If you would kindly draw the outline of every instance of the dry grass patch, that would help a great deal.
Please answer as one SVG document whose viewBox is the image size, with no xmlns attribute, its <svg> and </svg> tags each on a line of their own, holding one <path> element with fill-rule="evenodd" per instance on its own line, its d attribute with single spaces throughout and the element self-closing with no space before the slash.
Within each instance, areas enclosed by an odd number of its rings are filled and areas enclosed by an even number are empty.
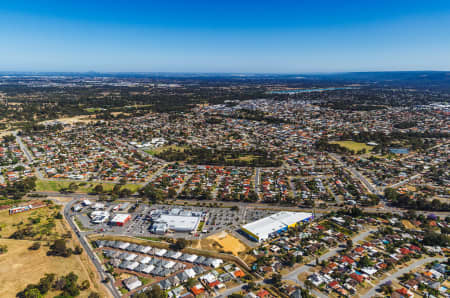
<svg viewBox="0 0 450 298">
<path fill-rule="evenodd" d="M 54 219 L 54 215 L 59 212 L 59 209 L 48 207 L 41 208 L 16 214 L 10 216 L 8 210 L 4 210 L 0 211 L 0 225 L 1 229 L 0 234 L 0 238 L 8 238 L 16 231 L 29 227 L 37 234 L 32 237 L 25 237 L 25 239 L 32 240 L 54 240 L 60 238 L 66 232 L 64 228 L 61 224 L 61 220 Z"/>
<path fill-rule="evenodd" d="M 0 255 L 0 293 L 2 293 L 2 297 L 13 297 L 31 283 L 37 283 L 43 277 L 45 273 L 54 273 L 60 276 L 73 272 L 79 277 L 79 281 L 88 280 L 91 285 L 90 289 L 86 291 L 82 291 L 80 297 L 87 297 L 92 290 L 100 293 L 102 297 L 108 297 L 107 292 L 97 283 L 95 274 L 88 269 L 83 262 L 86 262 L 85 252 L 81 256 L 73 255 L 69 258 L 55 257 L 47 256 L 48 247 L 41 246 L 40 250 L 34 251 L 28 249 L 34 241 L 24 240 L 0 239 L 0 245 L 8 245 L 8 251 L 5 255 Z"/>
<path fill-rule="evenodd" d="M 75 123 L 80 123 L 78 122 L 84 123 L 88 123 L 94 121 L 95 121 L 95 115 L 91 115 L 89 116 L 82 116 L 66 117 L 60 118 L 53 120 L 49 120 L 43 121 L 39 124 L 44 124 L 47 122 L 55 121 L 56 120 L 65 124 L 69 124 L 72 125 Z"/>
<path fill-rule="evenodd" d="M 0 289 L 1 297 L 13 297 L 31 283 L 36 283 L 43 277 L 45 273 L 54 273 L 59 277 L 67 274 L 73 272 L 79 276 L 79 281 L 88 280 L 91 286 L 89 290 L 83 291 L 81 297 L 87 297 L 92 290 L 100 293 L 102 297 L 108 297 L 108 293 L 99 282 L 99 276 L 85 252 L 80 255 L 73 255 L 67 258 L 51 256 L 47 256 L 48 249 L 47 244 L 53 242 L 53 240 L 60 239 L 71 231 L 64 219 L 54 219 L 54 214 L 59 213 L 59 209 L 47 207 L 43 207 L 38 209 L 13 215 L 9 215 L 8 210 L 0 211 L 0 225 L 2 229 L 0 233 L 3 238 L 8 238 L 17 230 L 25 228 L 28 224 L 32 230 L 37 232 L 36 236 L 24 238 L 28 240 L 4 239 L 0 239 L 0 244 L 8 246 L 8 251 L 5 255 L 0 255 Z M 76 245 L 80 245 L 75 237 L 67 239 L 67 246 L 73 249 Z M 37 250 L 29 250 L 29 248 L 34 242 L 39 242 L 42 246 Z M 55 295 L 48 297 L 54 297 L 57 293 L 50 293 Z"/>
<path fill-rule="evenodd" d="M 230 252 L 234 255 L 237 256 L 248 251 L 249 247 L 237 238 L 224 231 L 215 234 L 210 236 L 200 241 L 200 247 L 208 249 L 214 248 L 212 249 L 217 249 L 217 243 L 221 250 L 226 252 Z"/>
<path fill-rule="evenodd" d="M 401 221 L 402 223 L 405 227 L 405 228 L 410 229 L 417 229 L 417 227 L 412 224 L 409 220 L 403 220 Z"/>
</svg>

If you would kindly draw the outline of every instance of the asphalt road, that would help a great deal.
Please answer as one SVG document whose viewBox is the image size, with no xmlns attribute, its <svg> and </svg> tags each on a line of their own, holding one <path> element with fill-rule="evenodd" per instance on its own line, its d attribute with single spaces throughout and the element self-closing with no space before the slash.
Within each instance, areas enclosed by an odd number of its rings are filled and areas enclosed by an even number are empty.
<svg viewBox="0 0 450 298">
<path fill-rule="evenodd" d="M 177 203 L 187 202 L 189 204 L 194 204 L 199 203 L 203 204 L 216 203 L 220 203 L 222 207 L 238 206 L 240 208 L 255 208 L 268 209 L 276 211 L 287 211 L 310 212 L 314 211 L 310 208 L 303 208 L 292 206 L 287 207 L 260 203 L 231 202 L 224 202 L 212 200 L 176 200 Z M 78 193 L 62 194 L 55 192 L 35 192 L 32 194 L 46 195 L 50 197 L 66 197 L 76 199 L 80 199 L 85 198 L 94 200 L 99 198 L 98 196 Z M 401 214 L 407 210 L 387 206 L 382 208 L 372 207 L 361 207 L 366 213 L 384 213 Z M 416 211 L 416 213 L 425 215 L 433 214 L 442 218 L 450 216 L 450 212 L 422 211 Z M 315 208 L 316 216 L 343 209 L 338 207 L 329 207 L 325 209 Z M 127 199 L 120 199 L 124 201 L 136 202 L 140 198 L 132 196 Z"/>
<path fill-rule="evenodd" d="M 19 145 L 21 149 L 25 154 L 25 155 L 28 160 L 28 162 L 33 162 L 34 160 L 33 156 L 32 156 L 27 147 L 22 141 L 21 137 L 17 135 L 17 131 L 14 131 L 13 134 L 16 138 L 16 140 Z"/>
<path fill-rule="evenodd" d="M 102 265 L 99 261 L 97 257 L 91 249 L 85 238 L 83 233 L 78 230 L 70 215 L 70 210 L 75 201 L 74 200 L 65 205 L 64 210 L 64 216 L 72 229 L 75 233 L 81 244 L 83 248 L 86 252 L 96 268 L 99 273 L 102 281 L 108 276 L 110 277 L 108 273 L 104 272 Z M 113 284 L 113 280 L 111 277 L 110 282 L 104 284 L 112 296 L 112 297 L 119 298 L 122 296 Z"/>
</svg>

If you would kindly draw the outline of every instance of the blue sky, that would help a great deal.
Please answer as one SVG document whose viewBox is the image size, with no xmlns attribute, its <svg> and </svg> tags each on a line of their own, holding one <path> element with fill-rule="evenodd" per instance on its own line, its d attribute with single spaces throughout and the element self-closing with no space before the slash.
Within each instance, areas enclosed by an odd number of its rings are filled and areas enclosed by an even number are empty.
<svg viewBox="0 0 450 298">
<path fill-rule="evenodd" d="M 221 1 L 186 1 L 96 0 L 84 1 L 0 0 L 0 71 L 69 71 L 148 72 L 203 72 L 296 73 L 352 71 L 411 70 L 450 70 L 450 1 L 432 0 L 428 1 L 374 0 L 256 1 L 235 0 Z"/>
</svg>

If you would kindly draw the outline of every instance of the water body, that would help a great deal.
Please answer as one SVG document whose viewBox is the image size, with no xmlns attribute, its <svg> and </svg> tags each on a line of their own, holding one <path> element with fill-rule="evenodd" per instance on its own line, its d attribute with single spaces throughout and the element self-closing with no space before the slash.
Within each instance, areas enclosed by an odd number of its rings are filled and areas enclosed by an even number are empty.
<svg viewBox="0 0 450 298">
<path fill-rule="evenodd" d="M 390 148 L 389 151 L 394 154 L 407 154 L 409 153 L 409 149 L 407 148 Z"/>
<path fill-rule="evenodd" d="M 271 91 L 268 93 L 273 94 L 289 94 L 304 93 L 317 92 L 328 91 L 341 90 L 358 89 L 355 87 L 329 87 L 331 88 L 327 88 L 307 89 L 297 89 L 283 90 Z"/>
</svg>

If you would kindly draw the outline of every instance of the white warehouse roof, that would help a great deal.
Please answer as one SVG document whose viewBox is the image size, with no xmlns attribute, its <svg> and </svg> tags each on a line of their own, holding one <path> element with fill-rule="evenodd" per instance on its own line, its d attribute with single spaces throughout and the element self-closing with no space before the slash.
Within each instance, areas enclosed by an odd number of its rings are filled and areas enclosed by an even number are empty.
<svg viewBox="0 0 450 298">
<path fill-rule="evenodd" d="M 181 232 L 189 232 L 195 230 L 198 226 L 200 222 L 201 218 L 200 217 L 192 216 L 186 216 L 172 215 L 162 214 L 159 218 L 155 220 L 155 222 L 162 223 L 166 223 L 171 230 Z"/>
<path fill-rule="evenodd" d="M 295 212 L 291 212 L 283 211 L 269 216 L 247 224 L 242 226 L 242 228 L 245 232 L 249 232 L 250 236 L 255 236 L 259 239 L 256 240 L 263 240 L 268 239 L 270 235 L 297 223 L 303 221 L 307 220 L 313 217 L 313 213 Z"/>
</svg>

